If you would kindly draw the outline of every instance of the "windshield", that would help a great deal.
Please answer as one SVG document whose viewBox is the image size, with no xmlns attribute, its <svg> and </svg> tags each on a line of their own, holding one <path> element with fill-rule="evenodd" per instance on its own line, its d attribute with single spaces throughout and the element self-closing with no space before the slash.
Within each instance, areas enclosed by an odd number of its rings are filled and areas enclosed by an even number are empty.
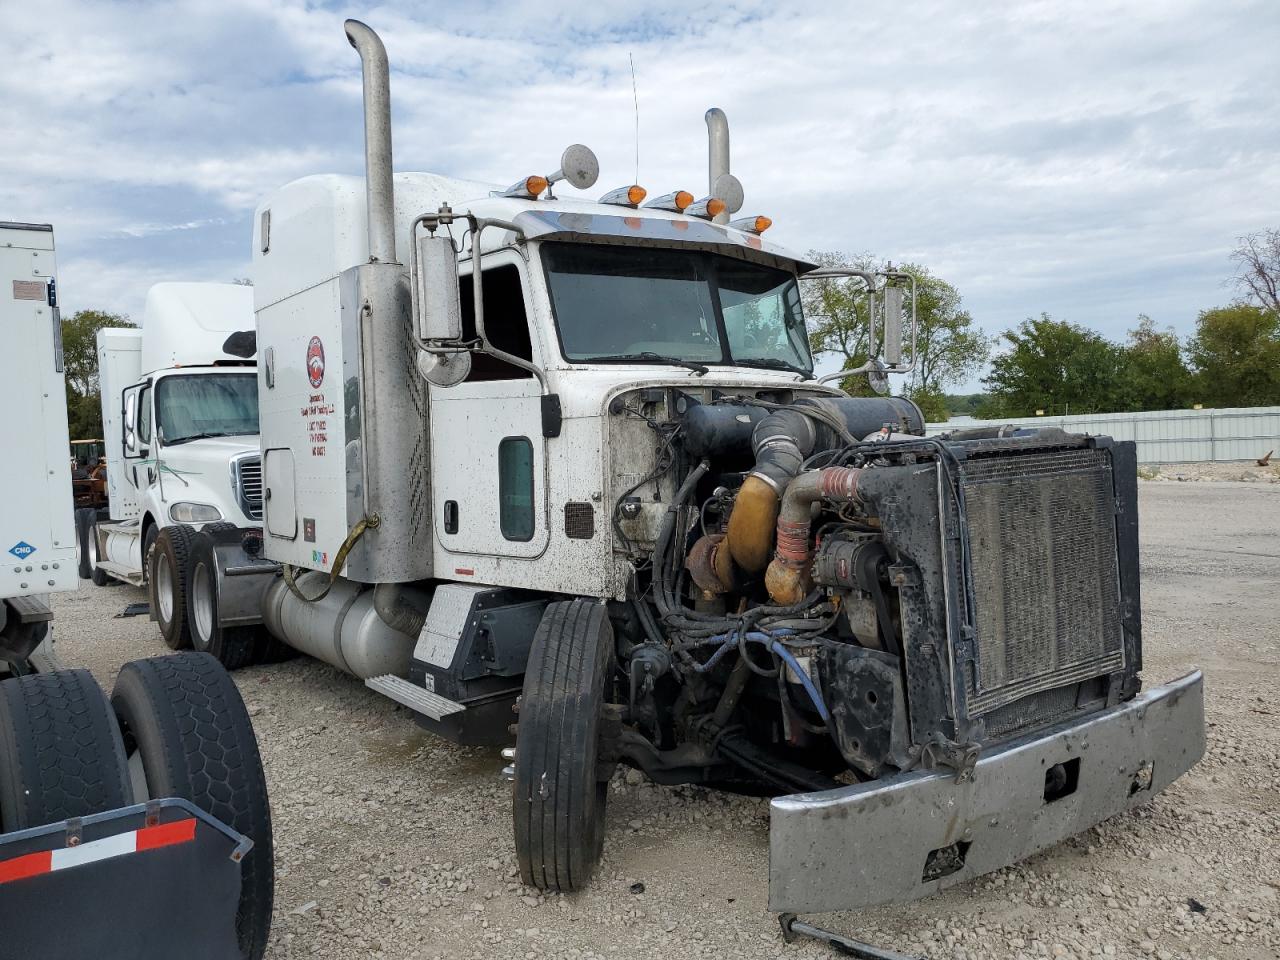
<svg viewBox="0 0 1280 960">
<path fill-rule="evenodd" d="M 708 253 L 651 248 L 552 243 L 543 246 L 554 312 L 565 357 L 571 361 L 643 359 L 693 362 L 697 364 L 744 363 L 748 365 L 813 370 L 795 276 L 787 272 Z"/>
<path fill-rule="evenodd" d="M 211 374 L 165 376 L 156 385 L 156 418 L 162 441 L 168 445 L 209 437 L 258 434 L 258 410 L 257 379 L 255 373 Z"/>
</svg>

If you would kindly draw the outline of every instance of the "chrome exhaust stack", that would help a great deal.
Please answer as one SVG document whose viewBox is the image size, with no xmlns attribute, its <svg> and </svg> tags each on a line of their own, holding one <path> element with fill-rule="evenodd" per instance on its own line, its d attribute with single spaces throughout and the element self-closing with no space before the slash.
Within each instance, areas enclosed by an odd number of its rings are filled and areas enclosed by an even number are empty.
<svg viewBox="0 0 1280 960">
<path fill-rule="evenodd" d="M 728 121 L 725 112 L 716 106 L 706 111 L 705 118 L 708 131 L 708 197 L 717 197 L 717 183 L 720 177 L 730 173 L 730 147 Z M 730 214 L 737 211 L 727 209 L 713 218 L 714 223 L 728 223 Z"/>
<path fill-rule="evenodd" d="M 392 174 L 392 150 L 388 59 L 384 45 L 376 33 L 361 21 L 350 19 L 345 22 L 346 37 L 361 57 L 362 70 L 369 261 L 391 263 L 397 262 L 394 226 L 394 198 Z"/>
</svg>

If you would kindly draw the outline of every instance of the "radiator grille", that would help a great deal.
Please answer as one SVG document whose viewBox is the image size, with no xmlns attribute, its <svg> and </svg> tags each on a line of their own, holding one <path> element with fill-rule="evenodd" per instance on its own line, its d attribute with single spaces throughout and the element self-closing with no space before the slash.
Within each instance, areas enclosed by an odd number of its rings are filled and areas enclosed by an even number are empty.
<svg viewBox="0 0 1280 960">
<path fill-rule="evenodd" d="M 967 701 L 969 716 L 980 715 L 1022 698 L 1115 671 L 1123 667 L 1123 645 L 1115 532 L 1114 499 L 1110 460 L 1105 451 L 1084 449 L 970 460 L 962 465 L 961 482 L 965 496 L 976 626 L 974 661 L 968 678 Z"/>
<path fill-rule="evenodd" d="M 263 515 L 263 496 L 261 458 L 256 455 L 236 460 L 234 467 L 234 481 L 236 495 L 242 509 L 250 519 L 261 520 Z"/>
</svg>

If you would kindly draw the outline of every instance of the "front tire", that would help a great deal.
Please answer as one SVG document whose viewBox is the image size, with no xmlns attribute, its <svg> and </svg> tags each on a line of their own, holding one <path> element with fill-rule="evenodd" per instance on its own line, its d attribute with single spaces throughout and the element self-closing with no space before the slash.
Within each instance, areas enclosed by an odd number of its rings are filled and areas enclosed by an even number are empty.
<svg viewBox="0 0 1280 960">
<path fill-rule="evenodd" d="M 106 697 L 87 670 L 77 669 L 13 678 L 0 682 L 0 832 L 9 832 L 108 811 L 134 803 L 121 735 Z"/>
<path fill-rule="evenodd" d="M 191 648 L 190 629 L 186 611 L 187 581 L 191 546 L 196 533 L 193 528 L 182 524 L 161 528 L 155 539 L 146 562 L 149 599 L 152 616 L 156 621 L 166 645 L 174 651 Z"/>
<path fill-rule="evenodd" d="M 143 783 L 148 798 L 178 797 L 186 799 L 253 841 L 254 845 L 242 864 L 241 896 L 237 911 L 237 937 L 244 959 L 259 960 L 265 951 L 270 930 L 274 892 L 273 837 L 265 778 L 251 721 L 238 690 L 228 673 L 209 654 L 190 652 L 125 663 L 118 677 L 111 700 L 123 731 L 125 748 L 133 761 L 140 761 Z"/>
<path fill-rule="evenodd" d="M 543 890 L 569 892 L 584 889 L 602 854 L 608 783 L 600 759 L 599 744 L 606 689 L 613 670 L 614 636 L 604 606 L 596 600 L 578 599 L 548 605 L 533 639 L 521 700 L 516 748 L 513 819 L 517 858 L 524 883 Z"/>
<path fill-rule="evenodd" d="M 214 539 L 206 532 L 201 532 L 193 538 L 190 545 L 186 607 L 192 646 L 195 650 L 213 655 L 227 670 L 235 670 L 253 663 L 259 645 L 257 631 L 254 627 L 221 627 L 218 623 L 218 602 Z"/>
</svg>

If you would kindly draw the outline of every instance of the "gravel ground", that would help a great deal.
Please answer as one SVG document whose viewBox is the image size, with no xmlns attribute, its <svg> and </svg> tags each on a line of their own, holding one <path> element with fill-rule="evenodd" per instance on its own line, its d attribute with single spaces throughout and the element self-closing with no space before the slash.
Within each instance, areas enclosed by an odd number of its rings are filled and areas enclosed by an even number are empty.
<svg viewBox="0 0 1280 960">
<path fill-rule="evenodd" d="M 1270 459 L 1266 466 L 1259 466 L 1254 460 L 1157 464 L 1144 465 L 1139 468 L 1140 477 L 1145 480 L 1171 482 L 1208 481 L 1235 481 L 1280 484 L 1280 458 Z"/>
<path fill-rule="evenodd" d="M 692 788 L 656 788 L 631 771 L 613 782 L 604 862 L 591 889 L 579 895 L 543 897 L 519 884 L 511 839 L 510 796 L 496 751 L 457 747 L 418 730 L 403 710 L 319 662 L 300 659 L 235 674 L 254 718 L 271 788 L 277 855 L 277 909 L 269 958 L 402 958 L 827 957 L 831 951 L 813 942 L 784 946 L 766 903 L 767 803 Z M 1037 957 L 1280 958 L 1280 639 L 1280 487 L 1210 481 L 1141 484 L 1147 683 L 1163 682 L 1198 666 L 1207 674 L 1208 753 L 1201 765 L 1153 802 L 1023 863 L 915 904 L 821 918 L 818 922 L 878 944 L 935 958 Z M 116 618 L 128 603 L 145 599 L 141 590 L 86 585 L 55 600 L 59 653 L 70 664 L 89 666 L 108 687 L 123 661 L 164 651 L 155 627 L 145 618 Z"/>
</svg>

